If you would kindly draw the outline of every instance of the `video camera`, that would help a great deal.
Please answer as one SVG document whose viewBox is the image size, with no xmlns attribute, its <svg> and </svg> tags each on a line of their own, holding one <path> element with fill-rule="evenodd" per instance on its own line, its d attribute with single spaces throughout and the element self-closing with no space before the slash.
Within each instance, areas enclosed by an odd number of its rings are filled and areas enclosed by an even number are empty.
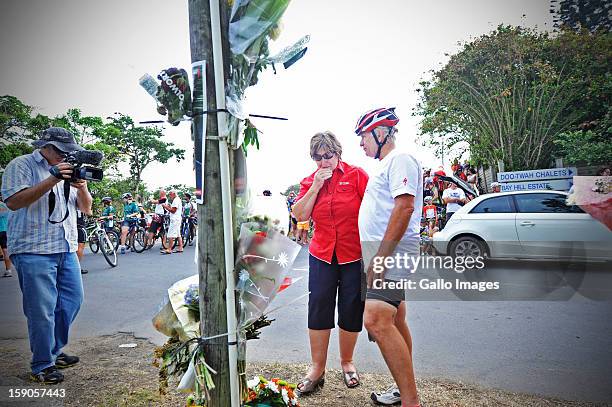
<svg viewBox="0 0 612 407">
<path fill-rule="evenodd" d="M 79 180 L 96 181 L 101 181 L 103 178 L 103 170 L 97 167 L 105 156 L 101 151 L 93 150 L 76 150 L 65 154 L 65 161 L 73 165 L 74 169 L 70 182 L 74 182 Z"/>
</svg>

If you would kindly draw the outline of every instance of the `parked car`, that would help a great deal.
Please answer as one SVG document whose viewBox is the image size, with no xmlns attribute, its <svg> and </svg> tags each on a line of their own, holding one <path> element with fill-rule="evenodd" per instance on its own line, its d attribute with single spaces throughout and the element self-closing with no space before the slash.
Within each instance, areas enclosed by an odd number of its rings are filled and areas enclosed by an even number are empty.
<svg viewBox="0 0 612 407">
<path fill-rule="evenodd" d="M 567 193 L 559 191 L 542 191 L 509 192 L 482 195 L 467 203 L 449 220 L 443 230 L 433 235 L 433 244 L 438 254 L 456 256 L 483 256 L 494 259 L 512 258 L 593 261 L 612 261 L 612 232 L 603 224 L 586 213 L 578 206 L 566 204 Z"/>
</svg>

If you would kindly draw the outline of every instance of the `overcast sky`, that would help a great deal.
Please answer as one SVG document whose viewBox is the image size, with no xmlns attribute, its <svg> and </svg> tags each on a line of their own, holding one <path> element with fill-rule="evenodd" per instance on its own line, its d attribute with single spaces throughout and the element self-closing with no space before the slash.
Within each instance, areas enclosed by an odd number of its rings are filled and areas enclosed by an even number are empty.
<svg viewBox="0 0 612 407">
<path fill-rule="evenodd" d="M 344 148 L 343 160 L 370 169 L 373 162 L 364 156 L 352 131 L 356 120 L 365 110 L 383 106 L 396 106 L 400 118 L 398 147 L 410 151 L 426 166 L 441 165 L 431 152 L 416 143 L 418 119 L 410 116 L 417 100 L 416 87 L 429 70 L 441 67 L 459 47 L 458 43 L 491 31 L 501 23 L 550 29 L 549 0 L 380 0 L 376 1 L 322 0 L 293 0 L 284 16 L 282 35 L 271 46 L 273 52 L 291 44 L 307 33 L 312 36 L 306 56 L 288 70 L 281 68 L 260 76 L 259 84 L 248 91 L 247 112 L 289 117 L 289 122 L 280 122 L 260 119 L 254 122 L 263 133 L 260 137 L 261 150 L 249 152 L 249 184 L 257 191 L 264 188 L 279 191 L 300 180 L 315 168 L 308 151 L 310 137 L 318 131 L 330 130 L 338 136 Z M 13 94 L 45 115 L 62 114 L 69 108 L 78 107 L 87 115 L 106 117 L 116 112 L 126 113 L 137 121 L 162 119 L 155 111 L 155 102 L 138 84 L 139 77 L 146 73 L 156 76 L 161 69 L 176 65 L 190 71 L 190 59 L 187 2 L 183 0 L 5 0 L 0 3 L 0 94 Z M 153 165 L 145 170 L 144 179 L 151 188 L 174 183 L 195 184 L 191 158 L 178 164 Z M 177 127 L 165 125 L 165 139 L 187 150 L 186 157 L 192 157 L 189 123 L 185 122 Z"/>
</svg>

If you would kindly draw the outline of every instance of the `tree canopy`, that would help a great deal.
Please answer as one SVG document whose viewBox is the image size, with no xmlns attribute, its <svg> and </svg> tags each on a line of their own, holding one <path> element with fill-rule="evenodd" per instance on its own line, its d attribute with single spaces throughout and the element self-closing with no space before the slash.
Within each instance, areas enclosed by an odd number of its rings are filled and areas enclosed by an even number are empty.
<svg viewBox="0 0 612 407">
<path fill-rule="evenodd" d="M 421 140 L 440 151 L 443 147 L 469 151 L 473 162 L 494 164 L 499 160 L 503 161 L 507 170 L 516 170 L 547 167 L 555 156 L 564 153 L 555 142 L 561 134 L 578 130 L 586 124 L 599 134 L 606 132 L 601 125 L 609 110 L 608 96 L 612 83 L 607 71 L 611 61 L 611 41 L 610 34 L 566 31 L 553 35 L 519 27 L 499 26 L 495 31 L 463 45 L 462 50 L 455 54 L 443 68 L 432 72 L 431 80 L 421 81 L 421 97 L 414 114 L 421 116 Z"/>
<path fill-rule="evenodd" d="M 551 7 L 550 11 L 553 16 L 553 20 L 555 28 L 570 29 L 579 31 L 583 29 L 593 32 L 600 30 L 609 32 L 612 27 L 611 14 L 612 16 L 612 3 L 608 0 L 551 0 Z"/>
<path fill-rule="evenodd" d="M 86 148 L 103 151 L 105 158 L 101 164 L 105 172 L 105 179 L 97 183 L 89 183 L 94 199 L 100 199 L 103 194 L 117 199 L 123 192 L 145 193 L 146 187 L 142 182 L 142 175 L 147 166 L 154 162 L 166 163 L 173 158 L 179 161 L 183 159 L 185 151 L 164 140 L 162 129 L 155 127 L 140 127 L 135 125 L 132 118 L 123 114 L 118 114 L 108 122 L 97 116 L 84 116 L 79 108 L 71 108 L 64 114 L 51 118 L 35 112 L 33 107 L 24 103 L 14 96 L 6 95 L 0 97 L 0 134 L 3 144 L 0 154 L 0 168 L 4 168 L 13 158 L 33 151 L 30 141 L 38 138 L 43 129 L 53 126 L 64 127 L 73 133 L 78 142 Z M 125 177 L 118 169 L 124 162 L 129 166 L 129 176 Z"/>
</svg>

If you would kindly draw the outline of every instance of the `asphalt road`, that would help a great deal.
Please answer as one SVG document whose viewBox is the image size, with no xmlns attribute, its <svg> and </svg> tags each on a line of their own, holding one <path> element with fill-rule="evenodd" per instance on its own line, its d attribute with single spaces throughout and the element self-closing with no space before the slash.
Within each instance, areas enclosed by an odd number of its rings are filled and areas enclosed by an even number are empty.
<svg viewBox="0 0 612 407">
<path fill-rule="evenodd" d="M 551 298 L 550 293 L 562 293 L 555 298 L 572 298 L 553 301 L 460 301 L 451 293 L 443 300 L 409 301 L 408 320 L 413 337 L 416 375 L 421 376 L 434 376 L 513 391 L 532 393 L 569 399 L 612 401 L 612 271 L 601 265 L 593 265 L 584 270 L 563 270 L 570 287 L 580 280 L 581 293 L 576 293 L 570 288 L 544 290 L 545 294 L 535 293 L 531 298 Z M 85 253 L 84 266 L 91 271 L 84 276 L 85 300 L 72 332 L 72 337 L 84 337 L 124 331 L 161 343 L 166 339 L 152 328 L 151 319 L 157 311 L 167 288 L 176 281 L 196 273 L 193 247 L 188 247 L 184 253 L 161 257 L 157 249 L 141 254 L 131 253 L 120 256 L 118 268 L 110 269 L 100 254 Z M 307 331 L 307 299 L 303 298 L 271 315 L 276 321 L 269 327 L 263 329 L 261 339 L 249 342 L 248 356 L 250 360 L 277 362 L 309 362 L 309 349 Z M 2 339 L 27 337 L 27 330 L 21 307 L 21 297 L 17 277 L 0 279 L 0 335 Z M 550 281 L 550 272 L 564 267 L 549 263 L 528 263 L 519 267 L 509 262 L 487 265 L 489 272 L 499 277 L 520 275 L 526 277 L 514 286 L 525 290 L 534 286 L 532 279 L 540 280 L 543 275 Z M 359 337 L 355 359 L 356 366 L 363 371 L 387 371 L 376 345 L 368 342 L 365 332 Z M 307 251 L 303 248 L 293 267 L 292 275 L 305 277 L 276 297 L 273 307 L 285 305 L 307 291 Z M 339 367 L 337 336 L 334 329 L 327 366 Z"/>
</svg>

